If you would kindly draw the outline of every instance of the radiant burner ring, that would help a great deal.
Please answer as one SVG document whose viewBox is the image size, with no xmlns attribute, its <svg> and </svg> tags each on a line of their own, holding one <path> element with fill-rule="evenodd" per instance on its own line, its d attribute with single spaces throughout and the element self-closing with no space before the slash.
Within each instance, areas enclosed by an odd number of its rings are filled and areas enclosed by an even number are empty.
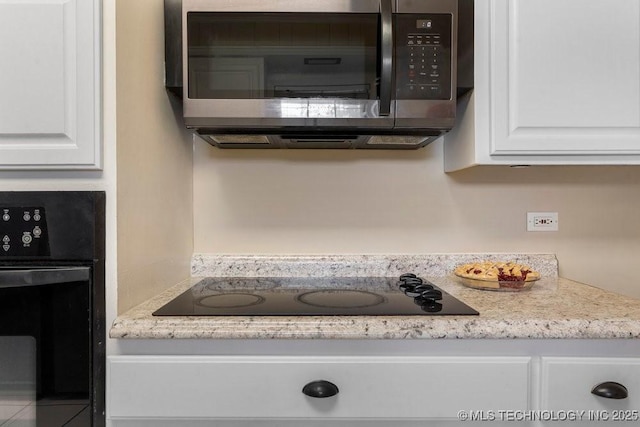
<svg viewBox="0 0 640 427">
<path fill-rule="evenodd" d="M 300 303 L 315 307 L 324 308 L 353 308 L 353 309 L 370 307 L 378 305 L 386 302 L 386 298 L 378 294 L 372 292 L 355 290 L 319 290 L 315 291 L 306 292 L 296 296 L 295 299 Z M 347 299 L 346 304 L 335 304 L 336 301 L 332 301 L 322 302 L 323 297 L 329 300 L 338 295 Z M 356 305 L 349 304 L 348 302 L 351 297 L 361 302 L 365 297 L 365 301 L 370 299 L 370 302 L 363 303 Z M 320 297 L 320 300 L 316 301 L 312 299 Z"/>
<path fill-rule="evenodd" d="M 215 295 L 210 295 L 199 298 L 196 302 L 197 305 L 209 308 L 240 308 L 253 306 L 261 304 L 265 301 L 265 298 L 261 296 L 249 293 L 232 292 Z"/>
</svg>

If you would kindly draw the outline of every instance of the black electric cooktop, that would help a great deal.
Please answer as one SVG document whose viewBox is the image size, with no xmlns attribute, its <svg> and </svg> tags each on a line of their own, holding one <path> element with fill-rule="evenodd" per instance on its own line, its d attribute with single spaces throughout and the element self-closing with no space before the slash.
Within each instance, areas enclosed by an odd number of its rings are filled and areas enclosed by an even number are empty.
<svg viewBox="0 0 640 427">
<path fill-rule="evenodd" d="M 311 278 L 307 277 L 207 278 L 201 281 L 153 313 L 154 316 L 283 316 L 368 315 L 479 315 L 477 311 L 426 280 L 406 273 L 399 278 L 379 277 L 331 277 Z"/>
</svg>

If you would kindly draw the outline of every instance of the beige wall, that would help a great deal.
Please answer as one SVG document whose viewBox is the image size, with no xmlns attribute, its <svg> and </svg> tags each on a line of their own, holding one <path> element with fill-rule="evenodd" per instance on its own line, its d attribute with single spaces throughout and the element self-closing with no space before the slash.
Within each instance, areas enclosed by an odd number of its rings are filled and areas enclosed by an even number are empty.
<svg viewBox="0 0 640 427">
<path fill-rule="evenodd" d="M 191 139 L 180 122 L 181 112 L 176 113 L 164 88 L 164 38 L 163 0 L 118 0 L 116 4 L 116 16 L 117 152 L 118 294 L 118 313 L 123 311 L 190 276 L 189 264 L 192 253 L 192 164 Z"/>
<path fill-rule="evenodd" d="M 640 209 L 640 167 L 542 167 L 523 169 L 480 167 L 452 174 L 444 174 L 441 141 L 419 151 L 296 151 L 218 150 L 197 139 L 193 169 L 191 165 L 191 142 L 171 106 L 163 87 L 162 65 L 163 59 L 162 0 L 117 0 L 117 8 L 118 298 L 120 312 L 188 276 L 188 261 L 192 252 L 237 254 L 410 253 L 473 252 L 532 252 L 557 253 L 563 276 L 640 297 L 640 285 L 628 269 L 640 259 L 640 227 L 636 214 Z M 560 216 L 559 233 L 529 233 L 525 232 L 526 211 L 558 211 Z M 192 203 L 191 172 L 194 178 Z"/>
<path fill-rule="evenodd" d="M 420 151 L 275 151 L 219 150 L 197 140 L 194 161 L 194 251 L 205 253 L 268 254 L 413 253 L 503 252 L 556 253 L 559 259 L 561 275 L 601 287 L 640 297 L 640 282 L 628 268 L 640 262 L 640 167 L 539 167 L 524 169 L 501 167 L 478 167 L 451 174 L 444 174 L 441 140 Z M 526 215 L 528 211 L 559 211 L 560 231 L 555 233 L 526 233 Z"/>
</svg>

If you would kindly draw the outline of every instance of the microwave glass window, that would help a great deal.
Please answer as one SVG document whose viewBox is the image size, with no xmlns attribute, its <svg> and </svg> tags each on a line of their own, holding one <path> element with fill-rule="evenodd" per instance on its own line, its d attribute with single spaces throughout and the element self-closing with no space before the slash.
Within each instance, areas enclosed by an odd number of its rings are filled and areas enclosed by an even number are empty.
<svg viewBox="0 0 640 427">
<path fill-rule="evenodd" d="M 194 99 L 259 99 L 282 98 L 315 98 L 378 99 L 378 62 L 379 14 L 303 14 L 271 13 L 257 14 L 190 12 L 188 16 L 188 97 Z"/>
</svg>

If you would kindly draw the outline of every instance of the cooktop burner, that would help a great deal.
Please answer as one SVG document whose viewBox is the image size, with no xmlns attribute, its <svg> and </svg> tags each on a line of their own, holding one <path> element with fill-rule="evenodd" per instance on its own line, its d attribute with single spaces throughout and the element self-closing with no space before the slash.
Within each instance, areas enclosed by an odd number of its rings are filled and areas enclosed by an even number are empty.
<svg viewBox="0 0 640 427">
<path fill-rule="evenodd" d="M 295 299 L 300 303 L 315 307 L 322 308 L 341 309 L 339 308 L 350 309 L 365 308 L 374 306 L 385 303 L 386 299 L 382 296 L 373 292 L 358 290 L 333 289 L 329 290 L 321 290 L 306 292 L 296 296 Z"/>
<path fill-rule="evenodd" d="M 354 315 L 478 315 L 477 311 L 426 280 L 409 273 L 402 275 L 399 279 L 386 277 L 332 277 L 312 278 L 308 277 L 250 278 L 208 278 L 201 281 L 153 313 L 154 316 L 269 316 Z"/>
</svg>

